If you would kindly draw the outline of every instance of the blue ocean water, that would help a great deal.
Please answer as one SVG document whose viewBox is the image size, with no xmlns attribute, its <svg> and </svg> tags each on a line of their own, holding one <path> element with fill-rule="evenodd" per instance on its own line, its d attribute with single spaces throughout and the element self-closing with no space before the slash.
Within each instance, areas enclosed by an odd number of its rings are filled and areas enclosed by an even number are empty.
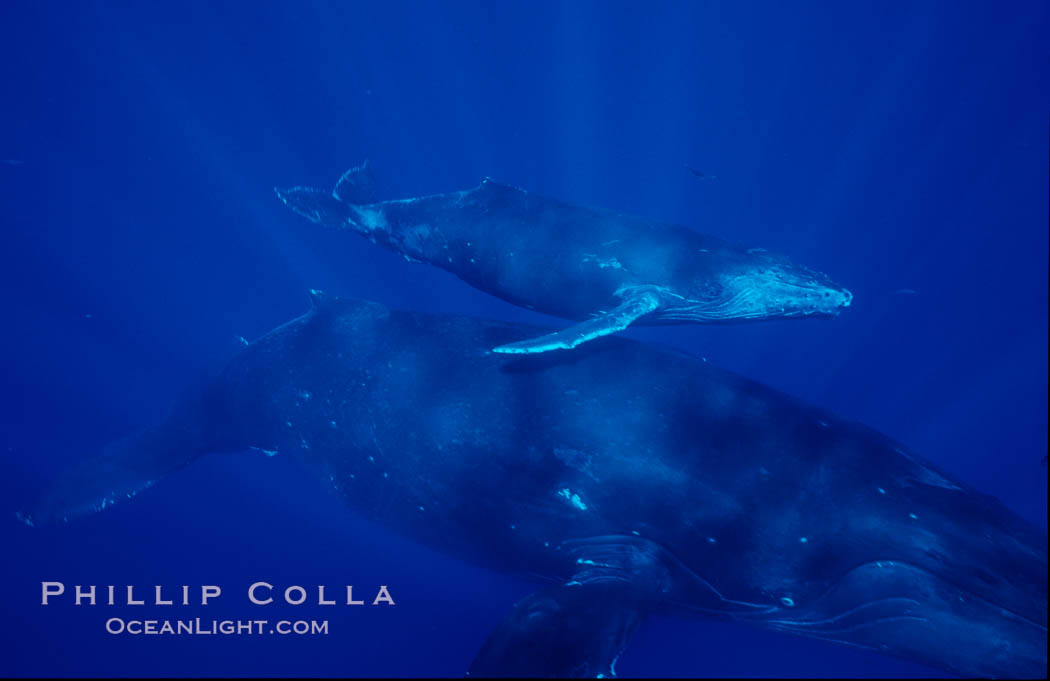
<svg viewBox="0 0 1050 681">
<path fill-rule="evenodd" d="M 826 273 L 855 293 L 854 305 L 835 320 L 629 330 L 627 336 L 674 346 L 883 431 L 1045 530 L 1047 509 L 1048 112 L 1050 108 L 1049 7 L 1045 2 L 885 3 L 386 2 L 48 3 L 6 1 L 0 8 L 0 276 L 6 330 L 0 337 L 4 384 L 0 541 L 3 557 L 0 675 L 461 675 L 494 625 L 533 585 L 445 557 L 362 520 L 292 460 L 247 452 L 207 457 L 132 502 L 60 528 L 28 528 L 14 518 L 63 467 L 118 437 L 160 420 L 175 399 L 208 379 L 239 346 L 307 310 L 310 287 L 412 309 L 562 325 L 488 296 L 434 268 L 415 265 L 349 234 L 326 231 L 290 213 L 273 195 L 274 185 L 330 185 L 348 167 L 370 158 L 384 199 L 470 188 L 486 176 L 559 198 L 675 222 L 782 253 Z M 40 606 L 40 581 L 74 584 L 217 584 L 231 594 L 224 616 L 255 617 L 240 595 L 247 583 L 390 585 L 397 608 L 274 607 L 263 614 L 331 620 L 327 637 L 131 637 L 106 634 L 103 621 L 135 607 Z M 941 672 L 873 653 L 732 624 L 654 617 L 642 626 L 616 668 L 621 676 L 941 676 Z"/>
</svg>

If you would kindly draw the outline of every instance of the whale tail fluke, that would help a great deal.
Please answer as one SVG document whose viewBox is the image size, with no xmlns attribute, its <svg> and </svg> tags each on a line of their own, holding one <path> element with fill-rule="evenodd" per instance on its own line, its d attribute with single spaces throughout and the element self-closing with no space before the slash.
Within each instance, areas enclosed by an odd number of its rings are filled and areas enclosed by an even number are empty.
<svg viewBox="0 0 1050 681">
<path fill-rule="evenodd" d="M 341 227 L 355 224 L 352 206 L 376 203 L 376 185 L 368 160 L 360 165 L 346 171 L 339 179 L 331 192 L 321 189 L 299 186 L 284 188 L 274 187 L 275 193 L 292 211 L 315 223 L 336 227 Z"/>
<path fill-rule="evenodd" d="M 332 194 L 338 200 L 354 205 L 365 205 L 375 203 L 377 194 L 375 181 L 369 161 L 365 160 L 361 165 L 349 169 L 338 180 Z"/>
<path fill-rule="evenodd" d="M 64 523 L 78 517 L 99 511 L 131 498 L 188 465 L 205 453 L 227 448 L 218 445 L 206 416 L 210 408 L 207 390 L 204 396 L 179 402 L 163 423 L 116 440 L 106 445 L 101 453 L 74 463 L 59 474 L 36 503 L 27 510 L 16 512 L 18 519 L 30 526 Z"/>
<path fill-rule="evenodd" d="M 185 434 L 162 427 L 145 430 L 110 443 L 100 455 L 80 461 L 63 471 L 47 490 L 43 496 L 30 510 L 17 513 L 18 518 L 27 524 L 33 526 L 67 522 L 73 518 L 102 510 L 116 503 L 129 499 L 187 465 L 203 452 L 194 449 Z"/>
<path fill-rule="evenodd" d="M 346 223 L 350 215 L 350 206 L 326 191 L 314 188 L 297 186 L 288 188 L 274 188 L 276 194 L 284 204 L 288 206 L 292 211 L 315 223 L 338 227 Z"/>
</svg>

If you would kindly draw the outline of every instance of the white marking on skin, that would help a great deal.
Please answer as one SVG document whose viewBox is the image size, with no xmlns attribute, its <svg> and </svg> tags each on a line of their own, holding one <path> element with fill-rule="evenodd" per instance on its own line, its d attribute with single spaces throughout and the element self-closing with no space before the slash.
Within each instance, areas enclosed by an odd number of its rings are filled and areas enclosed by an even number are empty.
<svg viewBox="0 0 1050 681">
<path fill-rule="evenodd" d="M 573 506 L 579 510 L 587 510 L 588 506 L 582 500 L 578 494 L 571 492 L 569 488 L 564 488 L 559 490 L 558 495 L 567 500 Z"/>
<path fill-rule="evenodd" d="M 386 221 L 386 216 L 382 212 L 373 210 L 374 211 L 361 211 L 364 222 L 364 226 L 371 232 L 379 231 L 384 232 L 390 231 L 391 227 Z"/>
<path fill-rule="evenodd" d="M 389 231 L 389 225 L 384 215 L 381 211 L 373 209 L 358 207 L 354 208 L 358 216 L 357 222 L 368 232 L 381 231 Z"/>
<path fill-rule="evenodd" d="M 621 263 L 615 257 L 604 259 L 599 257 L 595 254 L 585 253 L 582 262 L 594 262 L 598 264 L 599 268 L 604 269 L 608 268 L 617 269 L 624 269 Z"/>
<path fill-rule="evenodd" d="M 373 442 L 375 446 L 378 453 L 385 456 L 385 453 L 379 444 L 377 438 L 375 425 L 373 422 L 372 427 Z M 369 460 L 374 462 L 374 458 L 371 456 L 369 456 Z"/>
</svg>

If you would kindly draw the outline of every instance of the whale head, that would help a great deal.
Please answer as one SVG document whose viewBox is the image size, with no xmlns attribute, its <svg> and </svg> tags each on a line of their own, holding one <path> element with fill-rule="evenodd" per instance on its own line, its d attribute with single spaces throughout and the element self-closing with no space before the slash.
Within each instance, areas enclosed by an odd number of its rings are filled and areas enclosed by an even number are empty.
<svg viewBox="0 0 1050 681">
<path fill-rule="evenodd" d="M 695 282 L 692 290 L 684 297 L 688 300 L 683 306 L 676 306 L 660 317 L 671 319 L 690 319 L 706 322 L 761 320 L 821 317 L 834 317 L 851 304 L 852 293 L 823 274 L 792 263 L 784 257 L 754 249 L 739 254 L 738 258 Z"/>
</svg>

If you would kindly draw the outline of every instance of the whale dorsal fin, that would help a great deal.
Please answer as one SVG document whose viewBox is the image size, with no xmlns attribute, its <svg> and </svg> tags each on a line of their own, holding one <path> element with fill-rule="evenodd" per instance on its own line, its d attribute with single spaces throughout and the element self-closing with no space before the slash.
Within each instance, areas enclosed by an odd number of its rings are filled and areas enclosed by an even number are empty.
<svg viewBox="0 0 1050 681">
<path fill-rule="evenodd" d="M 346 309 L 348 305 L 352 304 L 356 301 L 342 298 L 317 289 L 310 289 L 311 308 L 309 314 L 312 319 L 327 318 L 340 312 Z"/>
<path fill-rule="evenodd" d="M 332 193 L 335 198 L 354 205 L 364 205 L 376 203 L 376 193 L 375 182 L 369 161 L 365 160 L 362 164 L 346 171 L 338 180 Z"/>
<path fill-rule="evenodd" d="M 622 294 L 623 302 L 615 308 L 588 320 L 554 333 L 535 338 L 496 347 L 493 351 L 498 353 L 515 354 L 541 353 L 559 349 L 571 349 L 584 342 L 625 329 L 637 319 L 658 309 L 661 305 L 659 296 L 652 286 L 639 286 L 626 289 Z"/>
<path fill-rule="evenodd" d="M 310 289 L 309 292 L 312 308 L 316 310 L 321 308 L 332 301 L 333 297 L 321 290 L 317 289 Z"/>
</svg>

